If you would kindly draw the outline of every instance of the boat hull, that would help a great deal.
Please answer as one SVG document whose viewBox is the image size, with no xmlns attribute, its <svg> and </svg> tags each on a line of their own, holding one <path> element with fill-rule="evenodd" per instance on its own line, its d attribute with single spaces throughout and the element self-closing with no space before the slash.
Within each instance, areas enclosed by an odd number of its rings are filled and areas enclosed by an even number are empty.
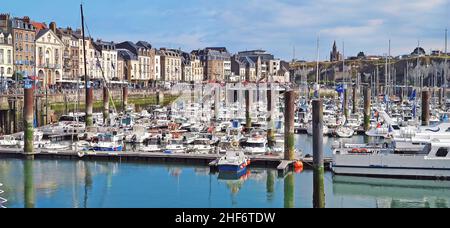
<svg viewBox="0 0 450 228">
<path fill-rule="evenodd" d="M 341 175 L 369 176 L 378 177 L 407 178 L 428 179 L 446 179 L 450 178 L 450 159 L 432 159 L 425 156 L 411 156 L 389 155 L 335 155 L 333 160 L 332 169 L 335 175 Z"/>
<path fill-rule="evenodd" d="M 247 168 L 244 164 L 240 165 L 219 165 L 218 168 L 219 172 L 237 173 L 245 172 Z"/>
<path fill-rule="evenodd" d="M 123 147 L 121 146 L 117 146 L 119 147 L 93 147 L 92 150 L 97 151 L 111 152 L 122 151 L 123 149 Z"/>
</svg>

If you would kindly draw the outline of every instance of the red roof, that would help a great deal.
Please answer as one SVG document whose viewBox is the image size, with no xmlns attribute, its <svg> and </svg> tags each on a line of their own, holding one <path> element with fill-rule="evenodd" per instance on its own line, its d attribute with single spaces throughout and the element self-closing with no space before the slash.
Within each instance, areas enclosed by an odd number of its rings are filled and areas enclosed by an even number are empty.
<svg viewBox="0 0 450 228">
<path fill-rule="evenodd" d="M 31 24 L 36 28 L 36 32 L 38 32 L 38 31 L 43 29 L 47 29 L 47 27 L 44 23 L 36 22 L 32 21 Z"/>
</svg>

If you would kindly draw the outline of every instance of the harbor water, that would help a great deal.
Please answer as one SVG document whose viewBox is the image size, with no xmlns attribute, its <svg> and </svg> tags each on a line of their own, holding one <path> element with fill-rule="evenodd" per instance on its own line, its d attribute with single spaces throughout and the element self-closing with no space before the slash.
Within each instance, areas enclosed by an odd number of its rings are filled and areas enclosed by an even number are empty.
<svg viewBox="0 0 450 228">
<path fill-rule="evenodd" d="M 306 170 L 300 173 L 291 173 L 284 177 L 279 177 L 276 170 L 264 169 L 250 169 L 248 173 L 238 180 L 228 180 L 217 174 L 210 173 L 209 167 L 170 164 L 128 163 L 69 160 L 40 160 L 0 159 L 0 182 L 4 192 L 0 196 L 8 200 L 3 206 L 10 208 L 32 207 L 43 208 L 173 208 L 312 208 L 313 172 Z M 355 207 L 360 208 L 395 207 L 448 207 L 450 203 L 450 182 L 420 181 L 334 176 L 330 173 L 325 173 L 326 207 L 337 208 Z M 298 140 L 305 148 L 298 147 L 306 152 L 310 145 L 308 136 L 298 135 Z M 326 141 L 326 157 L 331 155 L 330 145 L 335 140 L 329 137 Z M 351 142 L 364 142 L 364 137 L 354 137 Z"/>
</svg>

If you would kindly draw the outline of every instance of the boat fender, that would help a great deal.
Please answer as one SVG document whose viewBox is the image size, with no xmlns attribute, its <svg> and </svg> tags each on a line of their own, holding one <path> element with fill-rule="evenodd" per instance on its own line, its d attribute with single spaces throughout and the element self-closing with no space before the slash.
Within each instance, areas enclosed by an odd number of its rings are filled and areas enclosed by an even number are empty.
<svg viewBox="0 0 450 228">
<path fill-rule="evenodd" d="M 79 151 L 78 154 L 79 159 L 80 158 L 84 157 L 85 153 L 83 151 Z"/>
</svg>

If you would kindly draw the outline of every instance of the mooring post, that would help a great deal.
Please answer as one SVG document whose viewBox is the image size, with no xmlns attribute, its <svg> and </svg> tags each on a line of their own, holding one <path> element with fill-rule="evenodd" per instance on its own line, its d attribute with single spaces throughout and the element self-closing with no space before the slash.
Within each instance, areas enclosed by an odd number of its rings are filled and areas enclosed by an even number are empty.
<svg viewBox="0 0 450 228">
<path fill-rule="evenodd" d="M 349 115 L 349 100 L 348 87 L 345 83 L 344 88 L 344 115 L 347 119 Z"/>
<path fill-rule="evenodd" d="M 353 104 L 352 113 L 355 114 L 357 113 L 358 109 L 358 87 L 356 83 L 353 87 Z"/>
<path fill-rule="evenodd" d="M 26 84 L 24 88 L 24 108 L 23 112 L 24 134 L 24 153 L 25 155 L 29 155 L 33 154 L 34 150 L 34 123 L 33 125 L 34 119 L 34 87 L 29 84 L 26 81 Z"/>
<path fill-rule="evenodd" d="M 103 115 L 104 125 L 107 125 L 109 122 L 109 91 L 106 84 L 103 87 Z"/>
<path fill-rule="evenodd" d="M 422 126 L 429 126 L 430 121 L 430 94 L 428 90 L 424 90 L 423 92 L 422 90 Z"/>
<path fill-rule="evenodd" d="M 215 115 L 214 115 L 217 122 L 219 118 L 219 117 L 221 102 L 219 101 L 221 101 L 220 97 L 221 93 L 220 95 L 221 91 L 220 93 L 220 84 L 216 84 L 215 90 L 214 94 L 215 92 L 214 108 L 215 106 Z"/>
<path fill-rule="evenodd" d="M 87 81 L 86 90 L 86 120 L 85 120 L 87 129 L 88 127 L 93 127 L 93 88 L 91 84 L 90 86 L 90 81 Z"/>
<path fill-rule="evenodd" d="M 313 163 L 313 167 L 314 171 L 313 176 L 314 181 L 313 186 L 313 202 L 314 208 L 325 208 L 324 178 L 324 170 L 323 147 L 323 101 L 320 99 L 314 99 L 313 102 Z"/>
<path fill-rule="evenodd" d="M 295 94 L 293 90 L 290 90 L 286 91 L 284 96 L 285 104 L 284 119 L 285 117 L 284 123 L 285 121 L 285 154 L 284 159 L 287 160 L 291 161 L 295 160 L 295 138 L 294 136 L 295 132 L 294 123 L 295 107 L 294 109 L 295 103 Z"/>
<path fill-rule="evenodd" d="M 371 88 L 369 87 L 367 87 L 364 92 L 364 131 L 368 131 L 370 128 L 371 110 Z"/>
<path fill-rule="evenodd" d="M 125 85 L 122 89 L 122 102 L 123 102 L 122 106 L 124 107 L 122 107 L 124 114 L 128 105 L 128 85 Z"/>
<path fill-rule="evenodd" d="M 270 83 L 268 83 L 267 86 L 268 91 L 267 92 L 267 110 L 268 116 L 267 123 L 268 121 L 267 134 L 267 139 L 269 147 L 272 148 L 274 145 L 275 140 L 274 121 L 274 92 L 272 87 Z"/>
<path fill-rule="evenodd" d="M 250 89 L 246 89 L 245 92 L 245 99 L 246 121 L 246 128 L 247 130 L 251 129 L 252 125 L 251 112 L 252 100 L 251 102 L 252 91 Z"/>
</svg>

